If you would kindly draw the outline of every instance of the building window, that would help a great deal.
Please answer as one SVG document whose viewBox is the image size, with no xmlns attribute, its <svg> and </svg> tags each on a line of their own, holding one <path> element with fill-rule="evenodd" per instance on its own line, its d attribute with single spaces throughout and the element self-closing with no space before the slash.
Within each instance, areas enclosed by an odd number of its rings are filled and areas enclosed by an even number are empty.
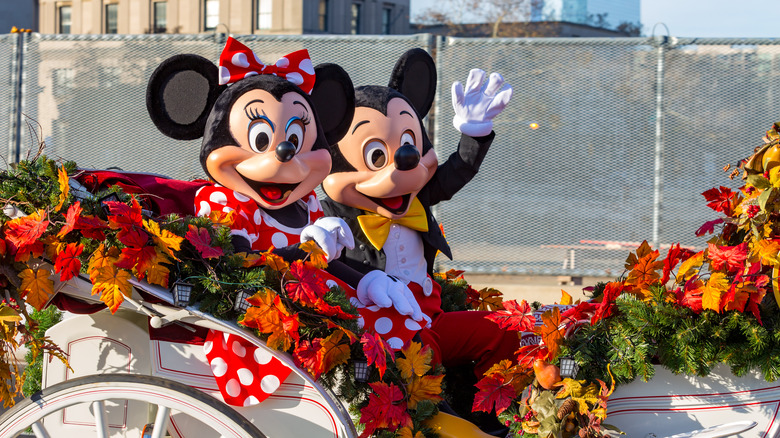
<svg viewBox="0 0 780 438">
<path fill-rule="evenodd" d="M 58 32 L 64 34 L 71 34 L 72 14 L 72 6 L 67 5 L 65 6 L 60 6 L 58 9 L 59 29 Z"/>
<path fill-rule="evenodd" d="M 392 6 L 385 6 L 382 10 L 382 23 L 381 27 L 382 31 L 382 34 L 387 35 L 391 34 L 392 24 Z"/>
<path fill-rule="evenodd" d="M 322 32 L 328 32 L 328 0 L 319 0 L 318 15 L 318 30 Z"/>
<path fill-rule="evenodd" d="M 361 34 L 361 9 L 362 3 L 352 3 L 351 8 L 351 34 Z"/>
<path fill-rule="evenodd" d="M 205 9 L 204 20 L 204 29 L 208 31 L 215 30 L 219 22 L 219 0 L 205 0 L 204 11 Z"/>
<path fill-rule="evenodd" d="M 105 33 L 110 34 L 114 34 L 118 33 L 118 9 L 119 5 L 115 3 L 105 5 Z"/>
<path fill-rule="evenodd" d="M 257 0 L 257 29 L 262 30 L 266 30 L 271 29 L 272 25 L 272 0 Z"/>
<path fill-rule="evenodd" d="M 167 1 L 159 1 L 154 3 L 153 4 L 153 33 L 165 33 L 167 29 Z"/>
</svg>

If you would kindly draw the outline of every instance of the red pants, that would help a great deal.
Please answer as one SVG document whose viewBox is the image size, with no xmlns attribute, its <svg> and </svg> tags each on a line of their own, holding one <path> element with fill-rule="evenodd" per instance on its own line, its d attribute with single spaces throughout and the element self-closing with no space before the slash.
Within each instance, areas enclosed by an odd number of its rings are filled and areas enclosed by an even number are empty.
<svg viewBox="0 0 780 438">
<path fill-rule="evenodd" d="M 420 331 L 420 336 L 424 344 L 430 345 L 434 353 L 434 362 L 447 366 L 453 366 L 475 361 L 475 374 L 479 379 L 493 365 L 504 359 L 515 360 L 514 354 L 519 348 L 519 337 L 517 332 L 500 329 L 497 324 L 484 317 L 492 313 L 488 311 L 462 311 L 460 312 L 442 312 L 434 318 L 431 328 Z"/>
</svg>

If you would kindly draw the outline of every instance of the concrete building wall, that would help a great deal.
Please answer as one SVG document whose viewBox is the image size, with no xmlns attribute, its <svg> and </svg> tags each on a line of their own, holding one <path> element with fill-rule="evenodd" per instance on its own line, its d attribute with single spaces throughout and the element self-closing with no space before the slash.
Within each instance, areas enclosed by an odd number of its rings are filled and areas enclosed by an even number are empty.
<svg viewBox="0 0 780 438">
<path fill-rule="evenodd" d="M 320 33 L 351 34 L 352 3 L 361 4 L 361 27 L 357 33 L 382 34 L 389 30 L 389 34 L 406 34 L 410 32 L 409 19 L 409 0 L 327 0 L 327 24 L 325 32 L 320 29 L 320 0 L 271 0 L 271 29 L 258 29 L 258 0 L 219 0 L 218 19 L 218 31 L 239 34 L 291 34 Z M 106 5 L 116 4 L 118 8 L 117 33 L 129 34 L 154 33 L 154 4 L 160 0 L 40 0 L 39 28 L 41 33 L 60 33 L 63 28 L 63 13 L 70 11 L 70 34 L 90 34 L 107 33 Z M 162 2 L 166 4 L 166 33 L 201 33 L 214 31 L 206 28 L 206 0 L 168 0 Z"/>
</svg>

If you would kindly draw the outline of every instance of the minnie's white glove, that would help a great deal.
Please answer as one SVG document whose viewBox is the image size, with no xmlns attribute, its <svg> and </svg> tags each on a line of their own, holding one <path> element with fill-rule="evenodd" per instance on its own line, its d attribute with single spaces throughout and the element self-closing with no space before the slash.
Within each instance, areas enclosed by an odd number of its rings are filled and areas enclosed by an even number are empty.
<svg viewBox="0 0 780 438">
<path fill-rule="evenodd" d="M 512 95 L 512 89 L 509 83 L 505 86 L 503 77 L 498 73 L 491 73 L 487 82 L 483 85 L 485 77 L 485 71 L 478 69 L 471 69 L 467 80 L 465 92 L 461 83 L 457 81 L 452 84 L 452 101 L 455 113 L 453 120 L 454 127 L 463 134 L 473 137 L 480 137 L 490 134 L 493 128 L 492 119 L 500 113 L 507 105 Z"/>
<path fill-rule="evenodd" d="M 326 253 L 328 263 L 337 258 L 338 258 L 345 247 L 350 249 L 354 248 L 354 239 L 351 230 L 343 219 L 335 217 L 323 217 L 316 220 L 313 224 L 306 227 L 302 230 L 300 237 L 301 242 L 312 240 Z"/>
<path fill-rule="evenodd" d="M 376 305 L 381 308 L 394 307 L 400 314 L 409 316 L 416 321 L 423 321 L 423 316 L 420 307 L 411 290 L 402 282 L 380 270 L 374 270 L 365 275 L 360 281 L 356 289 L 358 301 L 367 306 L 372 305 Z"/>
</svg>

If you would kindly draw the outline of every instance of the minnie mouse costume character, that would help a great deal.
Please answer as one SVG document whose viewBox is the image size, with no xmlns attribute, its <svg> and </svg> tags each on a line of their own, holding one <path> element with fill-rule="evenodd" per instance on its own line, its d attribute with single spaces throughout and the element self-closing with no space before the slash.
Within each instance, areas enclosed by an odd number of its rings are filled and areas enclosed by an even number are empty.
<svg viewBox="0 0 780 438">
<path fill-rule="evenodd" d="M 304 258 L 308 255 L 297 246 L 302 241 L 313 240 L 325 251 L 329 263 L 328 273 L 320 272 L 329 285 L 337 284 L 346 290 L 359 286 L 362 274 L 335 260 L 344 248 L 354 246 L 351 231 L 343 220 L 325 216 L 313 190 L 328 174 L 331 167 L 330 145 L 336 143 L 349 129 L 354 112 L 354 89 L 348 74 L 336 64 L 323 64 L 314 68 L 305 50 L 294 52 L 269 65 L 263 64 L 251 50 L 230 37 L 220 58 L 220 67 L 197 55 L 178 55 L 164 61 L 153 73 L 147 89 L 147 110 L 159 130 L 174 139 L 193 139 L 203 137 L 200 156 L 201 165 L 212 182 L 198 191 L 194 201 L 194 213 L 207 217 L 212 211 L 233 212 L 232 242 L 236 252 L 265 251 L 273 247 L 275 253 L 290 261 Z M 248 350 L 231 346 L 241 339 L 212 332 L 206 342 L 207 355 L 226 403 L 241 405 L 257 403 L 282 382 L 290 370 L 280 370 L 281 364 L 257 371 L 258 379 L 247 379 L 256 382 L 274 374 L 273 383 L 244 388 L 246 378 L 235 372 L 267 365 L 247 354 L 236 355 L 231 352 Z M 396 282 L 382 273 L 385 284 Z"/>
<path fill-rule="evenodd" d="M 433 348 L 435 358 L 445 365 L 455 365 L 476 360 L 475 372 L 480 375 L 499 360 L 512 357 L 519 345 L 516 333 L 506 332 L 485 318 L 488 312 L 441 312 L 440 286 L 431 278 L 434 259 L 438 250 L 451 258 L 451 251 L 430 209 L 432 205 L 449 199 L 475 176 L 495 135 L 492 129 L 492 119 L 502 111 L 511 97 L 511 87 L 505 87 L 501 76 L 494 72 L 483 86 L 485 74 L 482 70 L 471 70 L 465 89 L 458 83 L 453 84 L 454 125 L 462 134 L 457 150 L 440 166 L 421 120 L 431 107 L 436 85 L 436 70 L 431 56 L 422 49 L 412 49 L 401 56 L 394 69 L 388 87 L 365 86 L 356 88 L 356 110 L 352 125 L 337 146 L 332 148 L 333 169 L 322 185 L 329 199 L 322 200 L 326 215 L 341 217 L 350 225 L 357 247 L 347 249 L 338 260 L 363 273 L 378 269 L 406 284 L 413 292 L 427 325 L 419 332 L 423 341 Z M 410 339 L 420 327 L 405 317 L 407 304 L 387 297 L 376 288 L 366 293 L 358 293 L 358 304 L 382 313 L 373 329 L 387 337 Z M 373 274 L 369 273 L 362 281 L 369 281 Z"/>
</svg>

